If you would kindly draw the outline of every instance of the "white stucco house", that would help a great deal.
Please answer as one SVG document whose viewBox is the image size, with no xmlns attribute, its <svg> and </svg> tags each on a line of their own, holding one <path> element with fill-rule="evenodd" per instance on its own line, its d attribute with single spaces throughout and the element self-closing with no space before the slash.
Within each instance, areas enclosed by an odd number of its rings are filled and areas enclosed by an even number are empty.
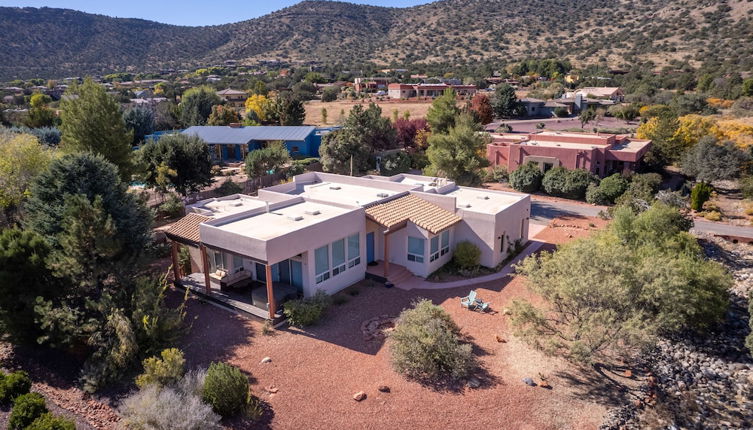
<svg viewBox="0 0 753 430">
<path fill-rule="evenodd" d="M 310 297 L 319 290 L 333 294 L 369 276 L 392 281 L 394 273 L 408 271 L 417 277 L 426 277 L 451 260 L 456 243 L 469 240 L 481 249 L 481 265 L 494 268 L 507 257 L 515 243 L 527 241 L 530 212 L 530 195 L 462 187 L 446 179 L 404 174 L 389 177 L 375 176 L 355 177 L 313 172 L 296 176 L 291 182 L 259 190 L 258 196 L 235 195 L 201 201 L 187 208 L 189 213 L 165 232 L 172 244 L 175 278 L 201 285 L 206 293 L 225 291 L 235 298 L 247 301 L 259 311 L 259 316 L 275 319 L 279 303 L 294 297 Z M 181 247 L 187 247 L 190 258 L 191 273 L 180 273 L 178 255 Z"/>
</svg>

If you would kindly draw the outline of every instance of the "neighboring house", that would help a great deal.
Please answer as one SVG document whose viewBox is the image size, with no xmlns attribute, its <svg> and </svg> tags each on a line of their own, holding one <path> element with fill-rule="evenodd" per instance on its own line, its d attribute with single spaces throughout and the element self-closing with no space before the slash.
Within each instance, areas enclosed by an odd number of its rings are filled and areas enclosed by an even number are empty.
<svg viewBox="0 0 753 430">
<path fill-rule="evenodd" d="M 281 141 L 285 144 L 292 156 L 317 157 L 322 136 L 327 132 L 317 133 L 317 128 L 313 126 L 248 126 L 232 125 L 230 126 L 193 126 L 181 132 L 185 134 L 192 134 L 200 137 L 210 146 L 214 159 L 225 161 L 243 161 L 248 153 L 254 150 L 263 148 L 268 142 Z"/>
<path fill-rule="evenodd" d="M 391 78 L 374 77 L 368 78 L 359 78 L 354 78 L 354 88 L 356 92 L 375 91 L 381 89 L 386 89 L 390 82 Z"/>
<path fill-rule="evenodd" d="M 563 108 L 567 110 L 568 114 L 572 114 L 573 112 L 571 105 L 563 103 L 559 100 L 544 100 L 532 98 L 524 98 L 520 100 L 520 102 L 526 110 L 526 116 L 535 117 L 551 117 L 555 116 L 555 110 L 559 108 Z"/>
<path fill-rule="evenodd" d="M 575 91 L 573 95 L 580 94 L 583 98 L 598 99 L 608 99 L 614 102 L 623 102 L 625 94 L 619 87 L 585 87 Z"/>
<path fill-rule="evenodd" d="M 460 96 L 471 96 L 477 92 L 477 87 L 474 85 L 460 85 L 434 84 L 398 84 L 394 83 L 388 85 L 388 94 L 391 99 L 425 98 L 433 98 L 441 96 L 446 89 L 452 88 Z"/>
<path fill-rule="evenodd" d="M 651 140 L 635 139 L 624 135 L 545 131 L 531 134 L 492 134 L 493 142 L 487 146 L 487 157 L 493 166 L 501 166 L 512 172 L 520 166 L 529 162 L 536 162 L 543 172 L 555 167 L 561 166 L 571 169 L 585 169 L 602 178 L 613 173 L 635 171 L 651 145 Z"/>
<path fill-rule="evenodd" d="M 217 95 L 224 100 L 229 104 L 236 108 L 240 108 L 244 107 L 246 101 L 249 95 L 244 91 L 236 90 L 228 88 L 220 91 L 217 91 Z"/>
<path fill-rule="evenodd" d="M 164 97 L 152 97 L 148 98 L 140 98 L 130 99 L 130 106 L 141 106 L 154 107 L 160 104 L 168 101 L 168 99 Z"/>
<path fill-rule="evenodd" d="M 249 304 L 248 311 L 264 318 L 279 318 L 278 305 L 293 297 L 311 297 L 319 290 L 333 294 L 367 277 L 399 283 L 411 275 L 426 277 L 450 261 L 457 243 L 469 240 L 481 249 L 481 265 L 495 267 L 505 260 L 517 246 L 527 241 L 530 212 L 530 195 L 462 187 L 449 180 L 405 174 L 389 177 L 375 176 L 357 177 L 311 172 L 295 177 L 292 182 L 260 189 L 257 197 L 236 195 L 202 201 L 188 207 L 189 214 L 165 232 L 172 242 L 175 276 L 183 284 L 212 296 L 221 290 Z M 189 247 L 191 273 L 179 273 L 178 258 L 180 245 Z M 230 293 L 237 287 L 245 288 L 245 293 Z"/>
</svg>

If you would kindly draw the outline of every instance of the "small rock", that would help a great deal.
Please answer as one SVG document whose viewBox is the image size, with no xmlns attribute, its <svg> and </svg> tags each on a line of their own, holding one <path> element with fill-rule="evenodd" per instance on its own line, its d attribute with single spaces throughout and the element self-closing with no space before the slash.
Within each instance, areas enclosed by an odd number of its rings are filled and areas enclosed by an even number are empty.
<svg viewBox="0 0 753 430">
<path fill-rule="evenodd" d="M 467 382 L 468 387 L 475 389 L 476 388 L 480 387 L 481 383 L 477 378 L 473 377 L 471 377 Z"/>
<path fill-rule="evenodd" d="M 265 387 L 265 391 L 266 391 L 273 394 L 277 393 L 279 390 L 277 387 L 273 386 L 267 386 L 269 387 Z"/>
<path fill-rule="evenodd" d="M 353 397 L 354 400 L 358 402 L 360 402 L 366 399 L 367 396 L 365 392 L 361 391 L 355 393 Z"/>
<path fill-rule="evenodd" d="M 625 378 L 632 378 L 633 376 L 632 372 L 630 369 L 626 369 L 623 374 Z"/>
<path fill-rule="evenodd" d="M 524 378 L 522 380 L 525 384 L 534 387 L 532 386 L 536 386 L 536 384 L 533 380 L 532 378 L 528 377 Z"/>
<path fill-rule="evenodd" d="M 269 357 L 264 357 L 261 361 L 260 363 L 268 363 L 272 362 L 272 359 Z"/>
<path fill-rule="evenodd" d="M 500 343 L 506 343 L 506 340 L 500 336 L 498 335 L 495 336 L 497 342 Z"/>
<path fill-rule="evenodd" d="M 551 389 L 553 387 L 546 381 L 541 381 L 538 385 L 543 388 L 547 389 Z"/>
<path fill-rule="evenodd" d="M 389 393 L 390 392 L 390 388 L 388 386 L 384 385 L 380 385 L 378 388 L 378 391 L 385 393 Z"/>
</svg>

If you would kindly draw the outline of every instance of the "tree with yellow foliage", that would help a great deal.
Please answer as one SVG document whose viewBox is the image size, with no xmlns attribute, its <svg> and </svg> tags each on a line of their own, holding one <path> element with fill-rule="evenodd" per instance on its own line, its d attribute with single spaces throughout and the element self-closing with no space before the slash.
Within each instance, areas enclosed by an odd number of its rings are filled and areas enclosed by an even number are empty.
<svg viewBox="0 0 753 430">
<path fill-rule="evenodd" d="M 253 94 L 246 100 L 245 105 L 246 112 L 253 111 L 260 122 L 266 121 L 266 107 L 269 103 L 269 99 L 265 96 L 260 94 Z"/>
<path fill-rule="evenodd" d="M 40 172 L 44 171 L 55 156 L 55 151 L 39 143 L 36 137 L 28 134 L 20 134 L 0 131 L 0 207 L 5 211 L 6 217 L 10 217 L 13 212 L 26 198 L 29 194 L 29 188 L 32 181 Z"/>
<path fill-rule="evenodd" d="M 679 146 L 686 150 L 694 146 L 705 136 L 711 136 L 718 139 L 722 139 L 723 137 L 720 131 L 715 118 L 711 117 L 694 114 L 690 114 L 678 118 L 679 125 L 674 134 L 674 139 Z"/>
<path fill-rule="evenodd" d="M 736 120 L 720 120 L 717 124 L 721 135 L 721 139 L 732 141 L 740 148 L 749 148 L 753 146 L 753 126 Z"/>
</svg>

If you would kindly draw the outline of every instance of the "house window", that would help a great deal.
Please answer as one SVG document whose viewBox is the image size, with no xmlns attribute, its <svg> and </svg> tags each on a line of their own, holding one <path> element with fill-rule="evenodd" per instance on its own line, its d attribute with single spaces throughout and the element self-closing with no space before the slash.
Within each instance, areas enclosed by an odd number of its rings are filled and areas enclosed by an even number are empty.
<svg viewBox="0 0 753 430">
<path fill-rule="evenodd" d="M 345 253 L 345 239 L 341 239 L 336 241 L 332 243 L 332 275 L 336 276 L 346 270 Z"/>
<path fill-rule="evenodd" d="M 211 254 L 212 254 L 210 262 L 212 267 L 211 266 L 212 271 L 223 270 L 225 269 L 224 259 L 223 257 L 223 253 L 219 251 L 213 251 L 212 249 Z"/>
<path fill-rule="evenodd" d="M 450 247 L 450 234 L 449 230 L 447 230 L 441 233 L 441 254 L 442 256 L 448 253 L 449 253 Z"/>
<path fill-rule="evenodd" d="M 349 268 L 356 266 L 360 264 L 360 234 L 357 233 L 348 237 L 348 247 L 347 251 L 348 265 Z"/>
<path fill-rule="evenodd" d="M 505 252 L 505 233 L 504 231 L 500 237 L 500 252 L 503 253 Z"/>
<path fill-rule="evenodd" d="M 432 262 L 438 259 L 440 255 L 439 252 L 439 242 L 440 236 L 436 236 L 431 238 L 430 243 L 430 262 Z"/>
<path fill-rule="evenodd" d="M 291 152 L 295 153 L 300 152 L 300 150 L 298 146 L 292 146 L 291 151 Z"/>
<path fill-rule="evenodd" d="M 315 250 L 315 280 L 317 284 L 325 281 L 330 278 L 329 267 L 329 247 L 330 246 L 326 245 L 322 247 Z"/>
<path fill-rule="evenodd" d="M 233 254 L 233 258 L 232 259 L 233 263 L 233 267 L 232 269 L 233 273 L 236 273 L 244 270 L 243 264 L 243 260 L 241 256 Z"/>
<path fill-rule="evenodd" d="M 414 262 L 423 263 L 424 259 L 425 239 L 412 237 L 408 236 L 408 252 L 407 259 Z"/>
</svg>

